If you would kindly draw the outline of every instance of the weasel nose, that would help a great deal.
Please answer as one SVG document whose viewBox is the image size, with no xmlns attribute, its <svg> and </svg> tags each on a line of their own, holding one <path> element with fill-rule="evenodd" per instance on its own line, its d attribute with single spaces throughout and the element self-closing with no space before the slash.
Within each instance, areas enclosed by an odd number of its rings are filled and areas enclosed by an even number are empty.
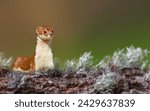
<svg viewBox="0 0 150 111">
<path fill-rule="evenodd" d="M 54 31 L 52 30 L 50 34 L 52 37 L 54 35 Z"/>
</svg>

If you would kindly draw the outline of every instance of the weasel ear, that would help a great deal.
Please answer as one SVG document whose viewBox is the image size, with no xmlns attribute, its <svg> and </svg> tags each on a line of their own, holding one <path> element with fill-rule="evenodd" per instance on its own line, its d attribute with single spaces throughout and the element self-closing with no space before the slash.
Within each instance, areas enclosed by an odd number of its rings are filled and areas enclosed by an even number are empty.
<svg viewBox="0 0 150 111">
<path fill-rule="evenodd" d="M 43 29 L 43 27 L 42 26 L 38 26 L 36 29 L 36 34 L 38 35 L 42 35 Z"/>
</svg>

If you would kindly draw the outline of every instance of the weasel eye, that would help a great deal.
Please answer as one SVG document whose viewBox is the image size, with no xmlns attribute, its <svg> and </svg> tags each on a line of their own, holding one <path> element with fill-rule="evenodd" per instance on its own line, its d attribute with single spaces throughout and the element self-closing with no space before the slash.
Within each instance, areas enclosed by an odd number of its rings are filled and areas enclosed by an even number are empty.
<svg viewBox="0 0 150 111">
<path fill-rule="evenodd" d="M 45 30 L 44 33 L 47 33 Z"/>
</svg>

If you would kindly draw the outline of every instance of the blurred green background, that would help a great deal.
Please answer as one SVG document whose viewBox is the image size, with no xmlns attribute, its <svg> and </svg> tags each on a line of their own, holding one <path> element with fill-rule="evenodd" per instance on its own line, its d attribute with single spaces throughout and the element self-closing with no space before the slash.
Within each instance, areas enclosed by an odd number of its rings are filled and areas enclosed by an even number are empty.
<svg viewBox="0 0 150 111">
<path fill-rule="evenodd" d="M 7 57 L 11 56 L 14 57 L 22 55 L 32 55 L 35 49 L 36 42 L 36 38 L 35 29 L 38 25 L 53 25 L 55 33 L 55 37 L 52 44 L 52 49 L 55 57 L 59 58 L 62 62 L 68 59 L 72 59 L 78 57 L 82 54 L 87 51 L 91 51 L 94 58 L 98 60 L 107 55 L 111 55 L 116 49 L 120 49 L 128 46 L 133 45 L 136 47 L 140 47 L 145 48 L 150 50 L 150 2 L 147 0 L 0 0 L 0 51 L 4 52 Z"/>
</svg>

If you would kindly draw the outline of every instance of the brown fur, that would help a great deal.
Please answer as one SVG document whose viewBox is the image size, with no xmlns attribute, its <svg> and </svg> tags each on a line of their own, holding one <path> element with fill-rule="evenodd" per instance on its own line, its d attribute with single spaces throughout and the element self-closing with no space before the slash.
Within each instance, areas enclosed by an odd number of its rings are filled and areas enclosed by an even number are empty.
<svg viewBox="0 0 150 111">
<path fill-rule="evenodd" d="M 34 58 L 32 57 L 17 57 L 12 66 L 14 68 L 20 68 L 25 71 L 27 70 L 31 70 L 29 69 L 33 70 L 35 69 L 35 67 Z"/>
</svg>

